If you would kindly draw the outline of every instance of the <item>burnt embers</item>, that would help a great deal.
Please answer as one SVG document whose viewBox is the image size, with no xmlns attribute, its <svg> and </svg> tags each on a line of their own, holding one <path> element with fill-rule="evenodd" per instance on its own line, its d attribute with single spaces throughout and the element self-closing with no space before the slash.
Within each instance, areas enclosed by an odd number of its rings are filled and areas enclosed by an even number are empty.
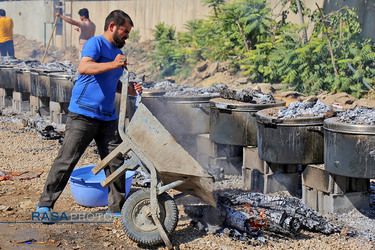
<svg viewBox="0 0 375 250">
<path fill-rule="evenodd" d="M 257 90 L 248 89 L 244 89 L 240 92 L 232 89 L 229 89 L 226 85 L 222 84 L 216 85 L 216 86 L 219 90 L 220 96 L 221 98 L 234 100 L 242 102 L 257 104 L 267 104 L 274 103 L 276 102 L 273 96 L 268 94 L 263 93 Z"/>
<path fill-rule="evenodd" d="M 325 218 L 316 211 L 306 205 L 296 198 L 280 196 L 272 196 L 256 193 L 245 192 L 241 193 L 228 191 L 229 192 L 222 192 L 216 195 L 217 204 L 217 208 L 201 205 L 193 206 L 185 205 L 185 211 L 192 219 L 192 225 L 197 229 L 201 231 L 226 235 L 235 239 L 251 242 L 252 245 L 254 240 L 259 244 L 264 244 L 267 240 L 264 236 L 265 231 L 269 235 L 278 235 L 281 237 L 296 237 L 302 229 L 309 231 L 327 234 L 331 234 L 339 231 L 338 227 L 325 220 Z"/>
</svg>

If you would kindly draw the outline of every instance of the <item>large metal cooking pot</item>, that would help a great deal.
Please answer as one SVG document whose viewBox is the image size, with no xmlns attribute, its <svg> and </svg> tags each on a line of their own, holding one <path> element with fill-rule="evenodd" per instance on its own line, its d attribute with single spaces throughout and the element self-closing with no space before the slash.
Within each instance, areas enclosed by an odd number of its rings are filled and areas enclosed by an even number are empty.
<svg viewBox="0 0 375 250">
<path fill-rule="evenodd" d="M 22 93 L 30 93 L 31 91 L 30 68 L 15 68 L 14 69 L 16 72 L 17 77 L 15 78 L 17 79 L 16 83 L 14 87 L 14 91 Z"/>
<path fill-rule="evenodd" d="M 173 136 L 182 135 L 208 133 L 209 131 L 209 100 L 218 96 L 218 94 L 208 95 L 205 96 L 201 95 L 189 95 L 167 96 L 160 96 L 160 94 L 152 94 L 148 97 L 142 94 L 142 101 L 150 110 L 153 114 Z"/>
<path fill-rule="evenodd" d="M 17 79 L 16 70 L 13 69 L 15 65 L 0 65 L 0 88 L 10 89 L 14 89 Z"/>
<path fill-rule="evenodd" d="M 63 74 L 57 73 L 51 73 L 50 75 L 49 73 L 50 81 L 50 100 L 54 102 L 56 102 L 65 103 L 70 101 L 72 89 L 74 85 L 75 81 L 75 80 L 74 76 L 70 75 Z"/>
<path fill-rule="evenodd" d="M 375 125 L 359 125 L 340 122 L 335 118 L 329 118 L 324 121 L 324 165 L 327 172 L 338 175 L 356 178 L 366 178 L 371 179 L 375 178 Z"/>
<path fill-rule="evenodd" d="M 51 73 L 55 73 L 62 72 L 61 70 L 56 70 L 40 68 L 35 68 L 37 69 L 30 69 L 31 92 L 31 95 L 39 97 L 50 97 L 50 78 L 49 74 Z"/>
<path fill-rule="evenodd" d="M 324 146 L 323 127 L 324 116 L 306 117 L 302 117 L 287 119 L 279 119 L 272 115 L 277 113 L 280 108 L 271 108 L 262 110 L 256 113 L 258 136 L 258 151 L 260 159 L 271 163 L 288 164 L 299 164 L 303 165 L 308 164 L 319 164 L 324 162 Z"/>
<path fill-rule="evenodd" d="M 142 102 L 154 115 L 160 110 L 159 106 L 161 105 L 162 101 L 161 97 L 167 92 L 164 90 L 163 90 L 143 89 L 142 96 Z"/>
<path fill-rule="evenodd" d="M 210 139 L 216 143 L 243 146 L 257 146 L 257 128 L 255 114 L 260 110 L 273 107 L 285 106 L 285 101 L 281 100 L 276 100 L 276 103 L 264 104 L 254 104 L 219 98 L 210 99 Z"/>
</svg>

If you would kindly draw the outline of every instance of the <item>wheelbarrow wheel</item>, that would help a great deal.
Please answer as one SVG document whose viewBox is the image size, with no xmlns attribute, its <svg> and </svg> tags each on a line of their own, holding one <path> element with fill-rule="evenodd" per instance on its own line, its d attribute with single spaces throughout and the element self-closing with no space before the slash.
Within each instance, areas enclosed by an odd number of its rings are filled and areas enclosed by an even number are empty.
<svg viewBox="0 0 375 250">
<path fill-rule="evenodd" d="M 151 215 L 150 189 L 143 189 L 136 192 L 129 197 L 124 204 L 121 213 L 121 221 L 126 235 L 135 242 L 150 246 L 163 242 L 162 238 L 155 223 L 154 222 Z M 170 235 L 176 228 L 178 220 L 178 210 L 175 202 L 167 193 L 158 194 L 158 201 L 160 212 L 159 220 L 165 229 L 167 234 Z"/>
</svg>

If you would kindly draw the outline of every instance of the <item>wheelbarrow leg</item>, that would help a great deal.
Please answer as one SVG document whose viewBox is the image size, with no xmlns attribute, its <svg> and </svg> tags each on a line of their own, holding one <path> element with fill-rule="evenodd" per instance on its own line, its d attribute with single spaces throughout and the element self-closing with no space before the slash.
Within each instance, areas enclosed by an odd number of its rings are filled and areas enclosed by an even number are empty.
<svg viewBox="0 0 375 250">
<path fill-rule="evenodd" d="M 101 161 L 92 169 L 92 171 L 95 175 L 97 174 L 104 168 L 114 159 L 119 155 L 121 154 L 124 155 L 128 152 L 130 151 L 130 146 L 125 142 L 123 142 L 117 147 Z"/>
<path fill-rule="evenodd" d="M 155 169 L 153 165 L 149 167 L 151 174 L 150 196 L 151 208 L 151 213 L 153 220 L 154 221 L 163 240 L 168 249 L 172 249 L 173 247 L 167 234 L 159 219 L 159 209 L 157 195 L 158 195 L 157 186 L 157 174 Z"/>
<path fill-rule="evenodd" d="M 133 152 L 129 152 L 128 155 L 130 158 L 125 161 L 125 163 L 109 176 L 102 182 L 101 181 L 101 185 L 105 188 L 112 182 L 114 181 L 124 174 L 125 171 L 130 170 L 136 170 L 138 167 L 143 166 L 141 161 L 140 160 Z"/>
</svg>

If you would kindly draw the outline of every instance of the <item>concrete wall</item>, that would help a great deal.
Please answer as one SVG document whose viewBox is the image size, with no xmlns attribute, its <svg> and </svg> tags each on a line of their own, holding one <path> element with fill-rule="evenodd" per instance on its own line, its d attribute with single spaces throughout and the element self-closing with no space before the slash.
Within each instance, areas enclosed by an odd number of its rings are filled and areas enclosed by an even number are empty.
<svg viewBox="0 0 375 250">
<path fill-rule="evenodd" d="M 61 1 L 62 12 L 67 16 L 75 20 L 79 20 L 78 11 L 82 8 L 87 8 L 90 13 L 90 18 L 97 26 L 96 35 L 102 34 L 104 29 L 104 22 L 106 17 L 112 10 L 119 9 L 123 10 L 130 15 L 135 25 L 134 28 L 140 31 L 141 40 L 153 39 L 153 30 L 156 24 L 163 22 L 168 25 L 172 25 L 178 30 L 183 30 L 185 23 L 189 20 L 200 18 L 204 18 L 209 12 L 209 8 L 201 5 L 201 0 L 134 0 L 112 1 L 76 1 Z M 58 7 L 60 1 L 53 0 L 49 1 L 37 0 L 29 1 L 10 1 L 0 2 L 0 8 L 5 9 L 9 17 L 13 18 L 14 24 L 14 33 L 23 35 L 28 39 L 33 39 L 44 42 L 48 41 L 52 30 L 54 19 L 54 14 L 53 7 Z M 56 28 L 56 36 L 53 37 L 53 44 L 58 47 L 73 46 L 78 47 L 78 42 L 79 32 L 75 31 L 73 26 L 64 22 L 59 19 Z"/>
<path fill-rule="evenodd" d="M 114 9 L 121 9 L 128 13 L 133 19 L 135 26 L 134 28 L 140 30 L 141 40 L 153 39 L 153 31 L 156 24 L 163 22 L 169 25 L 173 25 L 177 31 L 184 30 L 184 24 L 189 20 L 200 18 L 204 18 L 210 11 L 208 7 L 202 5 L 200 0 L 123 0 L 111 1 L 89 0 L 60 0 L 29 0 L 27 1 L 0 1 L 0 8 L 7 10 L 7 15 L 13 18 L 15 24 L 14 29 L 14 34 L 22 34 L 28 39 L 33 39 L 47 43 L 51 33 L 54 20 L 54 8 L 60 6 L 63 13 L 68 16 L 79 21 L 78 11 L 82 8 L 88 8 L 90 12 L 90 17 L 97 27 L 96 36 L 103 33 L 105 17 Z M 311 1 L 303 0 L 306 6 L 313 10 L 316 9 L 315 1 L 327 12 L 338 9 L 340 5 L 347 5 L 351 7 L 357 7 L 360 19 L 363 29 L 363 36 L 375 39 L 375 25 L 371 25 L 375 22 L 375 0 L 360 0 L 356 1 L 334 0 L 321 0 Z M 75 31 L 74 27 L 59 19 L 56 28 L 55 35 L 52 40 L 52 45 L 59 47 L 74 46 L 78 47 L 78 40 L 79 32 Z M 275 15 L 283 10 L 279 0 L 268 0 L 271 4 Z M 300 23 L 299 17 L 290 15 L 290 20 L 297 23 Z M 311 33 L 312 24 L 308 32 Z M 339 2 L 339 6 L 335 5 Z"/>
<path fill-rule="evenodd" d="M 107 15 L 113 10 L 120 9 L 126 12 L 132 19 L 134 23 L 134 29 L 138 29 L 140 32 L 141 40 L 153 39 L 153 31 L 156 24 L 163 22 L 167 24 L 175 26 L 177 30 L 183 30 L 184 24 L 189 20 L 201 18 L 208 14 L 209 10 L 207 7 L 202 6 L 200 0 L 126 0 L 124 1 L 65 1 L 65 11 L 67 14 L 71 14 L 73 19 L 78 20 L 79 17 L 78 12 L 80 8 L 87 8 L 90 13 L 90 19 L 95 23 L 97 28 L 96 35 L 102 34 L 104 29 L 104 22 Z M 71 29 L 68 24 L 66 29 L 67 39 L 67 45 L 74 44 L 74 45 L 78 44 L 78 39 L 79 33 Z"/>
<path fill-rule="evenodd" d="M 5 10 L 7 15 L 13 19 L 14 25 L 14 34 L 22 34 L 28 39 L 34 40 L 43 41 L 46 34 L 50 35 L 52 30 L 52 24 L 50 23 L 45 24 L 47 20 L 46 15 L 50 9 L 52 13 L 52 1 L 42 1 L 8 1 L 0 2 L 0 8 Z"/>
</svg>

